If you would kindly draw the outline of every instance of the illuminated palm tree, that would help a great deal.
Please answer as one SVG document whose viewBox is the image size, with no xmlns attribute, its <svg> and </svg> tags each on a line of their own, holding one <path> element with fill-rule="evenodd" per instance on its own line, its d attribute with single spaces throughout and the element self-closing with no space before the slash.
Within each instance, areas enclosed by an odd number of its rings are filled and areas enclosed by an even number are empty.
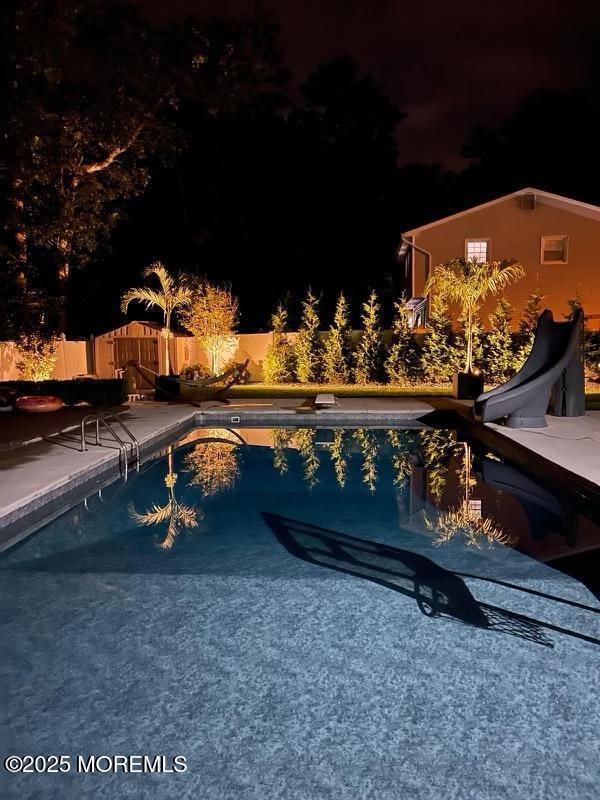
<svg viewBox="0 0 600 800">
<path fill-rule="evenodd" d="M 479 548 L 483 541 L 505 544 L 512 544 L 515 538 L 505 531 L 490 517 L 482 517 L 479 509 L 475 508 L 471 500 L 471 489 L 477 483 L 471 472 L 471 456 L 470 447 L 465 441 L 463 453 L 463 463 L 459 475 L 464 493 L 462 502 L 456 506 L 438 514 L 436 522 L 431 522 L 425 515 L 425 523 L 428 528 L 435 531 L 434 544 L 443 544 L 448 542 L 456 536 L 461 536 L 467 545 Z"/>
<path fill-rule="evenodd" d="M 175 540 L 183 528 L 190 529 L 197 527 L 198 523 L 198 517 L 202 518 L 203 514 L 198 508 L 179 503 L 175 495 L 175 485 L 177 477 L 173 470 L 173 463 L 172 448 L 170 446 L 167 457 L 168 469 L 165 478 L 165 484 L 168 490 L 168 502 L 161 506 L 153 504 L 150 511 L 141 514 L 136 511 L 132 503 L 129 509 L 130 516 L 137 524 L 142 525 L 152 526 L 167 522 L 167 529 L 165 537 L 159 544 L 160 549 L 170 550 Z"/>
<path fill-rule="evenodd" d="M 158 279 L 160 286 L 159 290 L 143 287 L 130 289 L 122 296 L 121 309 L 126 314 L 130 303 L 135 302 L 143 303 L 148 310 L 158 309 L 162 311 L 164 324 L 162 335 L 165 340 L 165 369 L 167 374 L 171 373 L 169 346 L 169 341 L 172 336 L 171 331 L 171 319 L 174 312 L 189 306 L 193 296 L 192 290 L 183 279 L 178 280 L 174 279 L 160 262 L 155 262 L 145 269 L 144 274 L 147 278 L 153 275 Z"/>
<path fill-rule="evenodd" d="M 455 259 L 443 265 L 438 265 L 429 276 L 425 286 L 425 295 L 427 296 L 434 292 L 448 301 L 458 304 L 461 309 L 461 316 L 464 323 L 467 349 L 465 372 L 469 373 L 473 371 L 473 338 L 479 309 L 489 293 L 495 295 L 507 286 L 523 277 L 526 273 L 520 263 L 514 259 L 501 262 L 482 262 L 475 260 L 466 261 L 462 259 Z"/>
</svg>

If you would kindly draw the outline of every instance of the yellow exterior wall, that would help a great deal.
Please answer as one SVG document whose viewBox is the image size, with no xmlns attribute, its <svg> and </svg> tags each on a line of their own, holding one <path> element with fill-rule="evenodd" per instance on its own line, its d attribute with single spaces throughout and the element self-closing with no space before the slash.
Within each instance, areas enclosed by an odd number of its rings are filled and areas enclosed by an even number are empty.
<svg viewBox="0 0 600 800">
<path fill-rule="evenodd" d="M 568 309 L 567 302 L 580 292 L 586 317 L 590 316 L 588 327 L 597 329 L 600 322 L 600 222 L 546 203 L 539 195 L 535 210 L 521 210 L 519 197 L 510 198 L 489 207 L 463 215 L 416 234 L 413 242 L 432 254 L 431 267 L 465 255 L 465 240 L 472 238 L 490 239 L 490 260 L 500 260 L 516 257 L 524 267 L 527 275 L 521 281 L 505 290 L 504 295 L 514 308 L 514 323 L 516 327 L 529 293 L 539 287 L 545 296 L 542 306 L 551 308 L 557 321 L 563 319 Z M 569 238 L 568 249 L 568 264 L 541 264 L 541 236 L 566 234 Z M 425 278 L 425 257 L 415 252 L 413 275 L 413 296 L 422 296 Z M 487 317 L 496 303 L 493 298 L 485 303 L 482 315 L 484 325 L 488 325 Z"/>
</svg>

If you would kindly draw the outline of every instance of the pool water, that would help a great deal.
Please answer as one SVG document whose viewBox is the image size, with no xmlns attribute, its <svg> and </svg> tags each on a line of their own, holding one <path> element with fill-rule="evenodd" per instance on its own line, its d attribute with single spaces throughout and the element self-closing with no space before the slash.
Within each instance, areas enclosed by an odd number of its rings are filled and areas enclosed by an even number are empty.
<svg viewBox="0 0 600 800">
<path fill-rule="evenodd" d="M 2 796 L 13 798 L 337 798 L 401 798 L 596 798 L 600 783 L 598 682 L 600 647 L 600 609 L 593 569 L 600 546 L 598 510 L 559 502 L 547 489 L 481 445 L 449 430 L 195 429 L 148 462 L 126 483 L 116 480 L 2 556 L 4 734 L 5 754 L 112 755 L 185 756 L 188 769 L 183 773 L 2 774 Z"/>
</svg>

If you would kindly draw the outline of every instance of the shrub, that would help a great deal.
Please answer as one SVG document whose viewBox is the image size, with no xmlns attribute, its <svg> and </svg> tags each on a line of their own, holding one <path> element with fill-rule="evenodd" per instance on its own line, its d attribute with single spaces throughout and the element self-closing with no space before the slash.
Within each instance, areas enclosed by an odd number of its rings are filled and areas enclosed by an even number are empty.
<svg viewBox="0 0 600 800">
<path fill-rule="evenodd" d="M 591 378 L 596 380 L 600 379 L 600 331 L 586 331 L 584 339 L 584 360 L 586 371 L 586 375 Z"/>
<path fill-rule="evenodd" d="M 355 363 L 354 374 L 356 382 L 364 385 L 372 382 L 376 382 L 381 378 L 382 366 L 382 337 L 380 323 L 380 305 L 378 301 L 376 292 L 372 291 L 368 299 L 363 305 L 363 312 L 361 316 L 363 331 L 355 353 Z"/>
<path fill-rule="evenodd" d="M 194 381 L 201 380 L 211 376 L 210 370 L 203 364 L 198 363 L 184 367 L 181 371 L 181 375 L 184 379 Z"/>
<path fill-rule="evenodd" d="M 484 353 L 485 375 L 490 381 L 499 383 L 505 380 L 515 372 L 516 361 L 511 330 L 512 312 L 512 305 L 502 297 L 498 302 L 494 311 L 489 317 L 490 329 L 484 340 Z"/>
<path fill-rule="evenodd" d="M 57 360 L 57 352 L 60 339 L 53 337 L 47 337 L 34 333 L 22 335 L 15 344 L 17 355 L 16 367 L 22 380 L 27 381 L 45 381 L 50 379 Z"/>
<path fill-rule="evenodd" d="M 296 340 L 294 344 L 294 350 L 296 358 L 296 367 L 298 382 L 303 383 L 322 382 L 322 342 L 319 331 L 318 299 L 309 288 L 305 301 L 303 301 L 301 322 Z"/>
<path fill-rule="evenodd" d="M 417 343 L 408 323 L 408 318 L 405 312 L 406 298 L 404 293 L 399 300 L 394 303 L 394 317 L 392 325 L 392 344 L 385 362 L 385 372 L 390 383 L 399 385 L 418 379 L 420 366 L 419 349 Z"/>
<path fill-rule="evenodd" d="M 519 332 L 517 338 L 517 343 L 515 359 L 515 369 L 520 369 L 528 356 L 531 350 L 539 317 L 541 313 L 543 301 L 546 297 L 540 293 L 539 288 L 529 293 L 527 302 L 522 314 L 522 317 L 519 323 Z"/>
<path fill-rule="evenodd" d="M 458 349 L 448 313 L 448 305 L 440 295 L 434 294 L 431 298 L 426 330 L 421 353 L 421 369 L 425 379 L 435 383 L 450 381 L 452 376 L 459 368 L 460 350 Z"/>
<path fill-rule="evenodd" d="M 324 344 L 323 360 L 324 366 L 324 378 L 326 382 L 342 384 L 350 382 L 352 377 L 351 361 L 352 355 L 352 343 L 348 304 L 342 291 L 337 302 L 333 321 Z"/>
<path fill-rule="evenodd" d="M 294 348 L 287 335 L 287 312 L 284 306 L 280 303 L 271 318 L 271 322 L 273 329 L 273 340 L 269 346 L 263 362 L 263 378 L 266 383 L 275 384 L 281 384 L 293 382 L 295 375 L 295 357 Z"/>
</svg>

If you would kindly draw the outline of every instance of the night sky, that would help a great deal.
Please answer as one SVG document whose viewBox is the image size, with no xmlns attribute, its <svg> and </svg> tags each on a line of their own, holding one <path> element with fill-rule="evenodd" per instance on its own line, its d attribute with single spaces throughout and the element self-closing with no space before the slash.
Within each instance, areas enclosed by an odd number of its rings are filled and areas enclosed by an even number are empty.
<svg viewBox="0 0 600 800">
<path fill-rule="evenodd" d="M 510 113 L 521 99 L 537 87 L 564 88 L 580 80 L 585 60 L 593 45 L 591 30 L 597 32 L 599 3 L 587 0 L 507 0 L 495 3 L 478 0 L 437 0 L 402 2 L 391 0 L 284 0 L 258 3 L 254 0 L 136 0 L 151 21 L 161 24 L 185 19 L 189 15 L 202 17 L 213 14 L 237 16 L 250 14 L 256 9 L 270 13 L 280 23 L 285 59 L 297 86 L 317 64 L 343 53 L 351 54 L 365 71 L 370 71 L 407 116 L 399 131 L 400 161 L 438 161 L 455 168 L 462 167 L 461 148 L 473 123 L 494 124 Z"/>
</svg>

